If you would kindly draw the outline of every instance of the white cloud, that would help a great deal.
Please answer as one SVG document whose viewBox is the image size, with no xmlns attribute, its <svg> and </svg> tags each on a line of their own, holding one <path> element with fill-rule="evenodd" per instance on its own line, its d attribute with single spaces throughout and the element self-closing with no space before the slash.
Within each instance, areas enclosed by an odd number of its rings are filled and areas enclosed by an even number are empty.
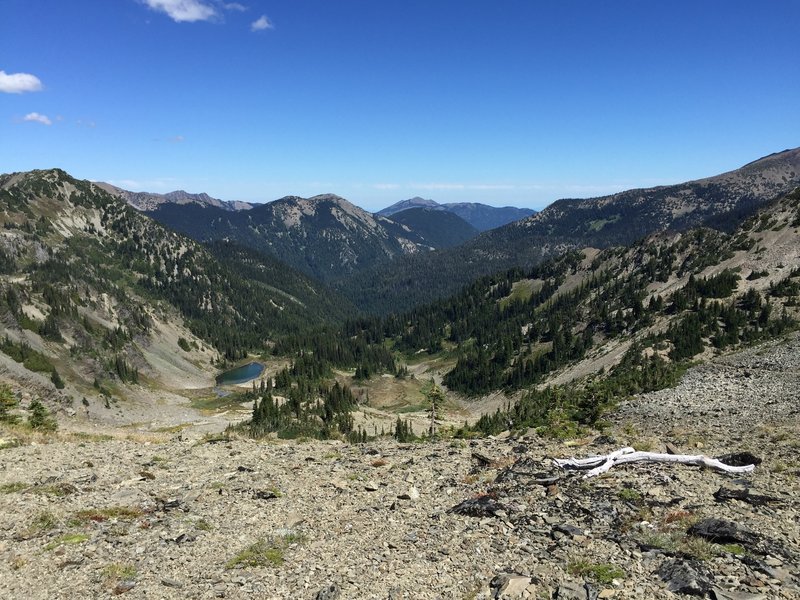
<svg viewBox="0 0 800 600">
<path fill-rule="evenodd" d="M 35 112 L 33 112 L 28 114 L 23 117 L 23 120 L 29 122 L 37 122 L 46 125 L 52 125 L 52 120 L 45 115 Z"/>
<path fill-rule="evenodd" d="M 16 73 L 8 74 L 4 71 L 0 70 L 0 92 L 7 93 L 19 93 L 40 91 L 43 87 L 41 82 L 36 76 L 25 73 Z"/>
<path fill-rule="evenodd" d="M 446 182 L 427 182 L 425 183 L 411 183 L 406 186 L 411 189 L 419 189 L 427 191 L 531 191 L 546 192 L 558 194 L 607 194 L 630 189 L 637 186 L 633 184 L 619 184 L 615 183 L 586 185 L 563 183 L 468 183 Z"/>
<path fill-rule="evenodd" d="M 176 22 L 185 22 L 208 21 L 215 19 L 218 15 L 215 8 L 203 0 L 142 0 L 147 6 L 153 10 L 165 13 Z"/>
<path fill-rule="evenodd" d="M 227 10 L 231 10 L 233 11 L 244 12 L 248 10 L 247 7 L 237 2 L 231 3 L 225 3 L 221 6 Z"/>
<path fill-rule="evenodd" d="M 114 179 L 108 180 L 108 183 L 126 190 L 133 191 L 157 191 L 159 192 L 177 190 L 181 185 L 175 178 L 157 178 L 148 180 L 118 179 Z"/>
<path fill-rule="evenodd" d="M 262 16 L 251 24 L 251 31 L 255 32 L 258 31 L 262 31 L 268 29 L 273 29 L 273 25 L 270 21 L 266 15 L 262 15 Z"/>
</svg>

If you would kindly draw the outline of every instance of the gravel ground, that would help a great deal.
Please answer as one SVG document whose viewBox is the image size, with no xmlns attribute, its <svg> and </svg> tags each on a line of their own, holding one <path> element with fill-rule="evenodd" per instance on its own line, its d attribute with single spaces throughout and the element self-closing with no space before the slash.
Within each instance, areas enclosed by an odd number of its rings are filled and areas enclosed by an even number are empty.
<svg viewBox="0 0 800 600">
<path fill-rule="evenodd" d="M 124 595 L 131 598 L 578 598 L 683 598 L 682 590 L 709 598 L 799 598 L 798 573 L 800 557 L 798 433 L 800 400 L 800 341 L 795 338 L 723 358 L 691 370 L 676 389 L 644 395 L 620 406 L 607 431 L 569 444 L 534 435 L 402 445 L 387 440 L 352 447 L 338 442 L 199 441 L 178 436 L 163 442 L 87 438 L 0 449 L 0 598 L 67 598 Z M 763 460 L 751 474 L 733 475 L 677 464 L 622 465 L 592 480 L 554 468 L 551 458 L 603 454 L 625 445 L 662 452 L 668 442 L 674 450 L 711 456 L 746 450 Z M 710 519 L 721 519 L 727 536 L 712 544 L 700 535 Z M 713 495 L 723 487 L 742 498 L 718 502 Z"/>
</svg>

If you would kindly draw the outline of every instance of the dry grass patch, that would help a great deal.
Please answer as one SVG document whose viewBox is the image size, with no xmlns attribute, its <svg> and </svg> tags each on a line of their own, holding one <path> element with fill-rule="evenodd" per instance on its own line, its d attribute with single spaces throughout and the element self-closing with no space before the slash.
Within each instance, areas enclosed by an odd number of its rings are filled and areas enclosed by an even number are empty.
<svg viewBox="0 0 800 600">
<path fill-rule="evenodd" d="M 703 538 L 688 534 L 688 529 L 700 520 L 700 516 L 685 510 L 676 510 L 667 512 L 663 515 L 652 532 L 644 537 L 643 542 L 649 546 L 676 553 L 682 553 L 704 561 L 723 554 L 745 554 L 745 549 L 737 544 L 730 544 L 726 545 L 713 543 Z"/>
<path fill-rule="evenodd" d="M 16 537 L 19 539 L 28 539 L 36 537 L 45 533 L 57 527 L 61 521 L 54 513 L 47 511 L 42 511 L 36 515 L 25 529 Z"/>
<path fill-rule="evenodd" d="M 50 431 L 33 429 L 24 423 L 13 424 L 3 423 L 0 427 L 0 450 L 29 445 L 34 444 L 48 444 L 63 440 L 64 436 L 54 431 Z"/>
<path fill-rule="evenodd" d="M 74 485 L 67 483 L 58 483 L 54 484 L 38 485 L 28 489 L 27 492 L 46 496 L 59 497 L 65 497 L 78 491 Z"/>
<path fill-rule="evenodd" d="M 99 509 L 90 509 L 78 511 L 71 520 L 71 524 L 78 525 L 84 524 L 90 522 L 101 522 L 109 520 L 128 521 L 132 521 L 143 516 L 145 512 L 136 507 L 116 506 Z"/>
<path fill-rule="evenodd" d="M 0 484 L 0 494 L 7 494 L 19 492 L 29 488 L 30 486 L 29 484 L 21 482 L 8 482 L 10 483 Z"/>
<path fill-rule="evenodd" d="M 285 552 L 291 547 L 305 542 L 304 536 L 293 533 L 288 533 L 283 535 L 275 536 L 268 539 L 261 539 L 242 550 L 227 562 L 225 566 L 227 570 L 238 568 L 274 566 L 281 566 L 285 559 Z"/>
<path fill-rule="evenodd" d="M 132 588 L 132 581 L 137 575 L 137 570 L 135 566 L 129 563 L 112 563 L 103 568 L 102 575 L 106 587 L 112 588 L 114 594 L 120 594 Z"/>
<path fill-rule="evenodd" d="M 64 438 L 68 440 L 72 440 L 84 442 L 100 443 L 110 441 L 114 439 L 113 435 L 105 434 L 101 434 L 89 432 L 76 431 L 76 432 L 64 432 Z"/>
</svg>

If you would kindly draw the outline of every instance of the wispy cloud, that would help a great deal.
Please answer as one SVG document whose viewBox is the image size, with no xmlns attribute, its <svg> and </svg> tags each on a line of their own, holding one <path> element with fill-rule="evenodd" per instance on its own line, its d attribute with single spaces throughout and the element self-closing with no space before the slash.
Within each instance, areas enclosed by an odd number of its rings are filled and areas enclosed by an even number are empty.
<svg viewBox="0 0 800 600">
<path fill-rule="evenodd" d="M 14 93 L 18 94 L 28 92 L 42 91 L 43 87 L 41 81 L 34 75 L 26 73 L 13 73 L 9 74 L 4 71 L 0 70 L 0 92 L 7 93 Z"/>
<path fill-rule="evenodd" d="M 222 5 L 224 9 L 233 11 L 244 12 L 248 10 L 247 7 L 237 2 L 231 3 L 223 3 Z"/>
<path fill-rule="evenodd" d="M 369 187 L 375 190 L 394 190 L 405 189 L 416 193 L 427 192 L 520 192 L 545 193 L 560 197 L 567 195 L 573 195 L 584 196 L 609 194 L 645 185 L 641 182 L 609 183 L 602 183 L 585 185 L 577 184 L 548 182 L 544 183 L 526 182 L 507 183 L 463 182 L 425 182 L 391 183 L 380 182 L 369 184 Z"/>
<path fill-rule="evenodd" d="M 51 119 L 45 115 L 35 112 L 31 112 L 23 117 L 23 120 L 27 122 L 37 122 L 48 126 L 52 125 Z"/>
<path fill-rule="evenodd" d="M 408 186 L 410 187 L 425 190 L 484 190 L 488 191 L 493 190 L 511 190 L 518 189 L 519 186 L 511 184 L 496 184 L 474 183 L 413 183 Z"/>
<path fill-rule="evenodd" d="M 140 0 L 154 11 L 165 13 L 177 23 L 186 22 L 209 21 L 216 19 L 218 16 L 217 10 L 210 4 L 203 0 Z"/>
<path fill-rule="evenodd" d="M 176 190 L 180 183 L 175 178 L 157 178 L 146 180 L 130 179 L 108 180 L 108 183 L 126 190 L 133 191 L 151 191 L 159 192 Z"/>
<path fill-rule="evenodd" d="M 251 23 L 251 31 L 256 32 L 274 28 L 273 25 L 266 15 L 262 15 L 259 19 Z"/>
<path fill-rule="evenodd" d="M 185 137 L 182 135 L 177 135 L 168 139 L 169 142 L 174 143 L 181 143 L 185 141 Z"/>
</svg>

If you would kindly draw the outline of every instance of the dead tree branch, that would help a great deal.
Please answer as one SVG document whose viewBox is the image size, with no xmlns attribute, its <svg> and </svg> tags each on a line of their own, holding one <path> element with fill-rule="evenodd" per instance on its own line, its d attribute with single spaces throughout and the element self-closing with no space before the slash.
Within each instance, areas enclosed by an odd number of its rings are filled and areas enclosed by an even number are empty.
<svg viewBox="0 0 800 600">
<path fill-rule="evenodd" d="M 752 471 L 756 465 L 734 466 L 725 464 L 718 460 L 702 455 L 695 455 L 667 454 L 637 451 L 630 447 L 625 447 L 606 455 L 584 458 L 553 459 L 556 466 L 564 469 L 568 468 L 579 469 L 591 469 L 584 475 L 584 479 L 604 473 L 617 465 L 636 462 L 659 462 L 676 463 L 702 466 L 730 473 L 742 473 Z"/>
</svg>

